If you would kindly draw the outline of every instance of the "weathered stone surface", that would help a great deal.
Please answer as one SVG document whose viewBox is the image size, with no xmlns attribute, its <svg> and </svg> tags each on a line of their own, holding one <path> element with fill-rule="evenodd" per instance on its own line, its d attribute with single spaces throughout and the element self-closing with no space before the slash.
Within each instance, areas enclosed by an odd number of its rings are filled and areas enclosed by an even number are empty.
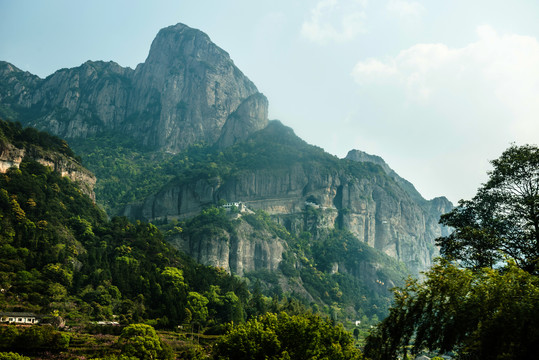
<svg viewBox="0 0 539 360">
<path fill-rule="evenodd" d="M 317 234 L 335 226 L 349 230 L 360 240 L 402 261 L 416 274 L 430 266 L 433 257 L 439 254 L 433 240 L 445 233 L 438 223 L 439 216 L 452 208 L 451 202 L 444 198 L 418 202 L 389 177 L 380 175 L 374 179 L 362 178 L 341 169 L 322 169 L 313 163 L 299 163 L 284 169 L 266 169 L 243 171 L 225 180 L 221 179 L 201 180 L 180 184 L 171 184 L 141 204 L 129 206 L 124 212 L 126 216 L 145 219 L 173 218 L 194 216 L 207 205 L 216 203 L 221 199 L 244 202 L 250 209 L 263 209 L 291 231 L 310 231 Z M 308 205 L 319 210 L 316 219 L 307 218 L 305 210 Z M 223 248 L 220 240 L 213 245 L 214 250 Z M 214 263 L 211 256 L 203 261 Z M 202 256 L 201 251 L 196 250 L 197 256 Z"/>
<path fill-rule="evenodd" d="M 268 101 L 234 64 L 227 53 L 211 42 L 208 36 L 197 30 L 179 24 L 161 30 L 153 42 L 147 60 L 134 69 L 124 68 L 113 62 L 87 62 L 77 68 L 60 70 L 43 80 L 6 62 L 0 62 L 0 117 L 19 121 L 51 132 L 72 141 L 94 135 L 115 133 L 131 137 L 138 143 L 151 149 L 175 153 L 195 143 L 211 144 L 223 149 L 244 140 L 257 131 L 267 127 Z M 369 178 L 348 171 L 346 166 L 324 167 L 308 161 L 298 162 L 286 167 L 248 169 L 225 179 L 217 177 L 207 180 L 171 183 L 141 203 L 127 206 L 123 214 L 135 218 L 148 220 L 194 216 L 207 205 L 216 204 L 220 199 L 245 202 L 251 209 L 263 209 L 292 231 L 308 230 L 317 235 L 335 226 L 349 230 L 362 241 L 404 262 L 416 273 L 430 266 L 432 257 L 438 254 L 433 240 L 445 231 L 438 224 L 439 215 L 448 211 L 453 206 L 444 197 L 426 201 L 410 183 L 397 175 L 381 158 L 355 150 L 348 153 L 347 160 L 378 165 L 383 175 Z M 275 270 L 285 245 L 261 240 L 249 243 L 240 235 L 224 234 L 195 244 L 191 240 L 180 246 L 200 261 L 241 273 L 262 267 Z M 75 178 L 80 174 L 61 161 L 42 158 L 44 162 Z M 307 216 L 306 207 L 316 207 L 317 217 Z M 4 168 L 19 157 L 15 153 L 7 157 Z M 340 263 L 334 269 L 342 269 Z"/>
<path fill-rule="evenodd" d="M 73 160 L 73 159 L 59 153 L 43 151 L 37 148 L 32 148 L 28 151 L 24 149 L 17 148 L 11 144 L 5 144 L 0 150 L 0 173 L 5 173 L 9 168 L 14 167 L 19 168 L 20 164 L 26 156 L 50 168 L 61 175 L 67 177 L 78 185 L 82 192 L 89 196 L 95 202 L 95 194 L 93 190 L 96 183 L 96 178 L 92 173 Z"/>
<path fill-rule="evenodd" d="M 238 107 L 228 118 L 223 128 L 218 144 L 219 148 L 225 148 L 246 139 L 251 134 L 262 129 L 267 125 L 268 111 L 268 102 L 265 96 L 259 93 L 252 95 L 242 102 Z"/>
<path fill-rule="evenodd" d="M 220 235 L 207 236 L 202 239 L 194 240 L 188 237 L 177 237 L 171 240 L 178 248 L 189 254 L 199 262 L 203 264 L 222 268 L 229 272 L 242 276 L 246 273 L 259 270 L 263 270 L 276 271 L 282 259 L 283 254 L 287 247 L 286 243 L 281 239 L 277 239 L 268 232 L 263 230 L 256 230 L 245 221 L 240 220 L 233 235 L 224 230 Z"/>
<path fill-rule="evenodd" d="M 227 53 L 211 42 L 207 34 L 180 24 L 160 30 L 153 42 L 147 59 L 134 70 L 122 67 L 113 62 L 89 61 L 77 68 L 60 70 L 45 79 L 27 73 L 6 62 L 0 62 L 0 101 L 4 107 L 0 111 L 0 116 L 9 120 L 19 120 L 25 124 L 45 130 L 67 139 L 83 138 L 105 132 L 115 132 L 130 136 L 146 147 L 175 153 L 194 143 L 214 144 L 221 138 L 220 146 L 230 145 L 267 125 L 267 99 L 257 91 L 256 87 L 234 64 Z"/>
</svg>

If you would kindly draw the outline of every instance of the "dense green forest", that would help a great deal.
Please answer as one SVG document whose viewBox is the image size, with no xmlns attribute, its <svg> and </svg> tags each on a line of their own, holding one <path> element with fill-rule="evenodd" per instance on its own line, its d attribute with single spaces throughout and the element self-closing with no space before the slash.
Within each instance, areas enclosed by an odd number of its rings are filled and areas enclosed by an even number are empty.
<svg viewBox="0 0 539 360">
<path fill-rule="evenodd" d="M 130 139 L 112 134 L 86 139 L 79 139 L 72 145 L 76 152 L 81 155 L 83 164 L 97 176 L 96 195 L 99 204 L 105 208 L 110 215 L 118 214 L 128 203 L 140 201 L 161 188 L 169 182 L 186 183 L 199 179 L 209 179 L 217 177 L 225 179 L 246 170 L 267 169 L 278 171 L 289 168 L 293 164 L 309 162 L 321 169 L 329 169 L 336 170 L 346 168 L 355 175 L 370 178 L 383 175 L 383 169 L 372 163 L 363 163 L 341 160 L 320 148 L 308 144 L 294 134 L 293 130 L 273 120 L 266 128 L 252 135 L 248 140 L 224 149 L 202 144 L 193 145 L 186 150 L 175 155 L 158 152 L 143 148 Z"/>
<path fill-rule="evenodd" d="M 538 277 L 539 235 L 539 149 L 531 145 L 510 147 L 495 161 L 488 180 L 471 200 L 461 202 L 453 211 L 441 217 L 441 222 L 454 230 L 438 240 L 443 258 L 420 280 L 410 278 L 404 283 L 397 283 L 392 300 L 385 291 L 344 272 L 330 271 L 336 259 L 350 269 L 366 261 L 387 264 L 376 273 L 381 284 L 401 278 L 406 271 L 400 264 L 360 242 L 349 233 L 337 227 L 315 235 L 308 232 L 293 234 L 262 211 L 241 214 L 212 205 L 193 218 L 152 224 L 119 217 L 110 218 L 74 182 L 36 161 L 32 156 L 55 152 L 79 162 L 65 141 L 39 131 L 24 129 L 18 124 L 0 121 L 0 150 L 25 149 L 27 154 L 18 167 L 12 167 L 0 176 L 0 310 L 4 312 L 24 311 L 40 314 L 41 325 L 28 327 L 6 326 L 0 327 L 0 359 L 88 358 L 115 359 L 203 359 L 261 358 L 282 359 L 363 359 L 357 345 L 364 347 L 366 359 L 410 358 L 411 354 L 443 355 L 458 359 L 510 359 L 533 358 L 539 337 L 539 282 Z M 265 161 L 275 167 L 300 158 L 312 159 L 321 167 L 337 160 L 314 147 L 306 146 L 307 151 L 293 151 L 304 145 L 294 136 L 282 136 L 282 128 L 270 127 L 261 139 L 233 146 L 225 151 L 199 146 L 160 162 L 174 170 L 160 172 L 160 182 L 210 176 L 229 176 Z M 240 279 L 219 268 L 200 265 L 165 241 L 179 236 L 196 242 L 210 236 L 235 232 L 240 222 L 248 225 L 256 236 L 270 236 L 288 246 L 277 272 L 255 271 Z M 283 292 L 280 285 L 284 279 L 302 284 L 312 300 L 293 292 Z M 339 161 L 338 166 L 346 166 L 370 176 L 378 176 L 379 167 Z M 132 193 L 154 191 L 135 180 L 122 196 L 133 200 Z M 320 209 L 305 207 L 305 217 L 315 219 Z M 132 150 L 125 150 L 126 165 L 136 160 Z M 279 148 L 271 138 L 271 131 L 279 131 Z M 351 319 L 362 319 L 359 327 L 353 326 Z M 182 160 L 182 167 L 171 166 Z"/>
<path fill-rule="evenodd" d="M 27 157 L 22 162 L 19 168 L 12 168 L 0 176 L 0 306 L 3 311 L 31 311 L 44 316 L 43 321 L 57 325 L 92 327 L 93 321 L 106 320 L 126 324 L 142 322 L 160 328 L 175 328 L 179 325 L 196 327 L 198 331 L 221 334 L 227 322 L 241 323 L 266 311 L 289 311 L 301 313 L 305 310 L 301 304 L 282 296 L 271 299 L 256 291 L 251 293 L 244 281 L 219 269 L 200 265 L 177 251 L 164 241 L 162 233 L 152 224 L 138 222 L 132 223 L 126 219 L 115 217 L 110 220 L 72 181 Z M 0 350 L 18 350 L 33 354 L 40 351 L 61 351 L 69 347 L 69 339 L 76 335 L 54 330 L 19 330 L 10 326 L 2 328 Z M 19 146 L 37 146 L 23 136 L 28 131 L 2 121 L 3 147 L 17 139 Z M 37 133 L 43 139 L 38 146 L 44 151 L 56 151 L 59 146 L 68 155 L 69 150 L 60 139 Z M 26 346 L 30 338 L 35 346 Z"/>
<path fill-rule="evenodd" d="M 2 288 L 7 290 L 2 297 L 4 308 L 24 308 L 46 313 L 54 309 L 59 311 L 69 319 L 73 318 L 112 319 L 112 313 L 125 317 L 128 321 L 146 318 L 161 318 L 165 325 L 168 321 L 179 323 L 186 317 L 184 312 L 190 292 L 206 292 L 214 285 L 213 291 L 225 295 L 230 290 L 241 296 L 235 300 L 238 306 L 246 302 L 248 293 L 242 282 L 217 270 L 197 265 L 165 243 L 159 230 L 151 224 L 131 223 L 124 218 L 114 218 L 108 221 L 104 213 L 68 179 L 31 159 L 25 158 L 18 169 L 13 168 L 0 176 L 1 233 L 1 273 Z"/>
<path fill-rule="evenodd" d="M 289 247 L 285 253 L 277 271 L 260 270 L 243 274 L 249 279 L 251 284 L 259 283 L 266 294 L 280 297 L 290 296 L 300 301 L 314 312 L 321 312 L 331 316 L 335 320 L 343 322 L 359 319 L 365 324 L 376 324 L 379 319 L 385 317 L 391 301 L 391 294 L 382 283 L 395 281 L 398 285 L 407 274 L 404 266 L 395 260 L 361 242 L 346 230 L 332 229 L 315 238 L 309 231 L 298 234 L 291 233 L 283 226 L 273 221 L 269 215 L 260 210 L 237 217 L 233 216 L 222 207 L 210 207 L 193 218 L 180 222 L 176 221 L 160 226 L 167 236 L 181 236 L 196 244 L 203 242 L 205 238 L 219 237 L 226 233 L 233 238 L 240 222 L 247 222 L 255 231 L 250 235 L 257 238 L 267 238 L 273 241 L 281 240 Z M 350 269 L 360 268 L 360 264 L 385 264 L 376 271 L 377 282 L 371 283 L 366 276 L 362 279 L 347 272 L 332 272 L 332 264 L 338 261 Z M 298 284 L 309 293 L 310 300 L 302 293 L 294 292 L 286 294 L 282 290 L 282 282 Z M 316 216 L 318 209 L 307 207 L 305 211 L 311 216 Z"/>
<path fill-rule="evenodd" d="M 220 232 L 234 233 L 239 221 L 249 222 L 254 229 L 263 229 L 288 245 L 288 250 L 278 272 L 259 271 L 245 274 L 252 284 L 260 282 L 262 291 L 268 296 L 293 297 L 302 301 L 305 306 L 332 316 L 341 321 L 362 320 L 366 327 L 386 315 L 391 299 L 390 292 L 381 283 L 401 284 L 408 271 L 401 264 L 359 241 L 345 230 L 334 229 L 315 236 L 307 232 L 296 234 L 275 223 L 268 215 L 261 212 L 245 215 L 239 220 L 233 221 L 225 211 L 208 204 L 209 208 L 194 218 L 182 222 L 162 220 L 155 224 L 163 230 L 166 238 L 179 234 L 195 243 Z M 380 167 L 371 163 L 362 163 L 340 160 L 317 147 L 307 144 L 279 122 L 274 121 L 265 129 L 256 133 L 248 140 L 225 149 L 196 145 L 176 155 L 159 154 L 139 147 L 128 139 L 118 141 L 116 136 L 102 137 L 77 141 L 76 149 L 81 153 L 84 164 L 96 173 L 98 179 L 96 190 L 98 202 L 112 213 L 120 211 L 128 202 L 141 200 L 168 182 L 183 183 L 204 179 L 232 177 L 243 171 L 268 168 L 274 171 L 286 170 L 293 164 L 309 162 L 323 171 L 345 168 L 358 176 L 373 178 L 384 175 Z M 348 273 L 331 273 L 330 264 L 337 259 L 345 259 L 349 268 L 357 268 L 361 262 L 384 264 L 376 273 L 379 283 L 373 286 Z M 279 285 L 283 280 L 300 282 L 314 300 L 306 300 L 305 294 L 283 293 Z M 304 214 L 316 223 L 320 210 L 307 207 Z M 254 236 L 265 237 L 260 231 Z"/>
</svg>

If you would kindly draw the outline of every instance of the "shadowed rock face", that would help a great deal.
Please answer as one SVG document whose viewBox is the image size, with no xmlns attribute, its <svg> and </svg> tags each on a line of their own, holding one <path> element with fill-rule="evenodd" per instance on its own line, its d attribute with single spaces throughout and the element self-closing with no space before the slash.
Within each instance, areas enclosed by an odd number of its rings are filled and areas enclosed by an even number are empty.
<svg viewBox="0 0 539 360">
<path fill-rule="evenodd" d="M 276 271 L 279 267 L 279 265 L 287 248 L 287 244 L 284 240 L 275 237 L 267 231 L 256 230 L 245 221 L 239 221 L 233 234 L 223 230 L 219 235 L 207 236 L 203 236 L 202 238 L 194 239 L 187 237 L 178 237 L 171 239 L 173 244 L 178 248 L 191 256 L 199 262 L 204 264 L 222 268 L 227 271 L 241 276 L 252 271 L 263 270 Z"/>
<path fill-rule="evenodd" d="M 161 30 L 153 41 L 147 60 L 134 69 L 124 68 L 113 62 L 87 62 L 77 68 L 60 70 L 45 79 L 20 70 L 7 62 L 0 62 L 0 117 L 19 121 L 72 140 L 102 134 L 119 134 L 133 138 L 137 143 L 150 149 L 176 153 L 194 143 L 204 143 L 224 150 L 272 127 L 276 138 L 296 139 L 292 132 L 267 124 L 268 101 L 233 63 L 228 54 L 211 42 L 207 34 L 180 24 Z M 353 172 L 345 165 L 327 160 L 300 160 L 278 168 L 267 167 L 247 168 L 229 177 L 171 183 L 141 203 L 128 206 L 123 213 L 129 217 L 147 220 L 194 216 L 208 204 L 216 204 L 220 199 L 243 202 L 253 209 L 263 209 L 292 231 L 310 231 L 316 234 L 336 226 L 350 231 L 360 240 L 406 263 L 414 273 L 426 269 L 437 252 L 433 241 L 445 231 L 438 224 L 439 215 L 450 210 L 452 205 L 444 198 L 425 201 L 410 183 L 399 177 L 381 158 L 352 150 L 346 159 L 375 167 L 374 175 Z M 285 248 L 282 242 L 261 239 L 249 243 L 240 231 L 238 236 L 227 235 L 220 238 L 208 238 L 196 243 L 188 239 L 179 245 L 202 263 L 220 266 L 238 273 L 261 269 L 275 270 Z M 308 206 L 316 206 L 316 219 L 305 214 Z M 309 153 L 306 147 L 299 150 Z"/>
<path fill-rule="evenodd" d="M 54 171 L 63 176 L 67 177 L 78 185 L 81 191 L 95 201 L 94 187 L 96 183 L 96 178 L 91 172 L 69 157 L 59 153 L 50 151 L 44 151 L 34 146 L 29 150 L 22 148 L 18 148 L 11 144 L 5 144 L 0 147 L 0 173 L 5 173 L 9 168 L 14 167 L 18 168 L 25 157 L 30 158 L 45 166 L 49 167 Z"/>
<path fill-rule="evenodd" d="M 200 180 L 185 184 L 171 185 L 150 197 L 142 204 L 129 206 L 123 215 L 135 218 L 150 219 L 185 217 L 193 216 L 209 204 L 214 204 L 220 199 L 244 202 L 250 209 L 263 209 L 292 231 L 310 231 L 323 234 L 324 229 L 336 226 L 349 230 L 361 241 L 403 262 L 416 274 L 432 265 L 432 257 L 439 255 L 433 239 L 445 234 L 444 229 L 438 223 L 439 216 L 451 209 L 452 205 L 446 200 L 432 207 L 430 201 L 420 205 L 407 196 L 394 182 L 380 177 L 375 184 L 367 179 L 359 179 L 343 171 L 325 172 L 308 165 L 298 165 L 283 171 L 260 170 L 243 172 L 237 176 L 226 180 Z M 312 220 L 304 213 L 310 199 L 316 199 L 316 206 L 319 211 L 316 219 Z M 210 239 L 205 239 L 205 248 L 215 250 L 223 247 L 223 242 L 232 243 L 230 239 L 216 239 L 212 246 Z M 214 259 L 205 259 L 200 249 L 192 246 L 187 249 L 205 263 L 216 263 Z M 245 263 L 246 268 L 255 268 L 255 264 Z M 228 254 L 223 261 L 228 262 Z"/>
<path fill-rule="evenodd" d="M 3 106 L 0 110 L 0 116 L 9 120 L 18 120 L 28 125 L 43 129 L 68 139 L 81 138 L 112 131 L 131 136 L 144 146 L 175 153 L 194 143 L 215 144 L 219 139 L 222 146 L 244 139 L 249 133 L 264 128 L 267 123 L 267 99 L 257 91 L 256 87 L 234 64 L 227 53 L 211 42 L 208 36 L 200 31 L 179 24 L 161 30 L 153 42 L 147 59 L 134 70 L 122 67 L 113 62 L 89 61 L 77 68 L 60 70 L 43 80 L 8 63 L 0 62 L 0 101 Z"/>
<path fill-rule="evenodd" d="M 262 209 L 292 232 L 309 231 L 314 234 L 323 234 L 328 228 L 339 227 L 350 231 L 361 241 L 403 262 L 416 274 L 430 266 L 433 257 L 439 254 L 433 240 L 444 234 L 445 229 L 438 224 L 439 216 L 452 208 L 452 204 L 444 197 L 427 201 L 407 182 L 396 175 L 388 166 L 366 159 L 357 159 L 358 166 L 350 166 L 348 160 L 329 159 L 325 155 L 320 157 L 299 158 L 284 166 L 260 166 L 256 169 L 243 168 L 231 176 L 173 182 L 140 204 L 132 204 L 125 209 L 124 216 L 147 220 L 169 218 L 187 218 L 195 215 L 208 205 L 215 204 L 221 199 L 242 202 L 253 210 Z M 270 124 L 258 138 L 275 138 L 275 152 L 281 146 L 279 142 L 296 137 L 279 124 Z M 224 239 L 215 239 L 215 243 L 210 246 L 210 239 L 205 239 L 205 249 L 219 249 L 223 247 Z M 198 257 L 204 258 L 203 250 L 190 246 L 185 248 Z M 300 155 L 308 153 L 310 145 L 304 144 L 305 151 L 299 150 Z M 316 217 L 309 215 L 308 207 L 316 210 Z M 215 264 L 215 255 L 205 261 Z M 255 264 L 246 263 L 246 268 L 254 268 Z M 249 143 L 258 141 L 250 138 Z M 226 243 L 234 244 L 229 238 Z"/>
</svg>

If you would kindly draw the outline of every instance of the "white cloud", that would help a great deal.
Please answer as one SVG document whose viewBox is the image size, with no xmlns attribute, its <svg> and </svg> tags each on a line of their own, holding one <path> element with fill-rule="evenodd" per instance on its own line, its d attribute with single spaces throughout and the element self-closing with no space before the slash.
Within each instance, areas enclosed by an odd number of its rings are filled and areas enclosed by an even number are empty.
<svg viewBox="0 0 539 360">
<path fill-rule="evenodd" d="M 351 72 L 363 96 L 358 100 L 363 117 L 361 129 L 357 130 L 363 142 L 374 137 L 382 148 L 400 147 L 403 159 L 422 159 L 408 178 L 415 184 L 414 175 L 423 172 L 432 184 L 445 184 L 448 196 L 453 189 L 462 189 L 470 182 L 475 190 L 485 176 L 487 161 L 498 157 L 510 142 L 539 144 L 539 41 L 534 37 L 511 34 L 499 34 L 489 26 L 479 26 L 477 30 L 477 40 L 461 47 L 451 47 L 445 44 L 417 44 L 400 52 L 395 56 L 383 59 L 370 58 L 357 63 Z M 452 195 L 452 200 L 470 197 L 469 194 Z M 431 185 L 418 182 L 419 188 L 424 189 Z"/>
<path fill-rule="evenodd" d="M 360 84 L 373 84 L 391 77 L 394 85 L 405 91 L 407 100 L 423 102 L 436 101 L 436 97 L 452 95 L 457 100 L 467 98 L 494 104 L 502 104 L 511 112 L 514 130 L 525 131 L 531 127 L 539 134 L 539 71 L 539 42 L 533 37 L 517 35 L 500 35 L 489 26 L 481 26 L 477 28 L 478 40 L 462 48 L 451 48 L 443 44 L 418 44 L 400 52 L 396 57 L 382 61 L 375 59 L 370 59 L 356 63 L 352 73 L 354 79 Z"/>
<path fill-rule="evenodd" d="M 399 17 L 405 19 L 415 19 L 419 17 L 424 13 L 425 9 L 420 3 L 414 1 L 396 0 L 391 0 L 386 4 L 386 9 L 392 13 L 396 14 Z"/>
<path fill-rule="evenodd" d="M 366 1 L 336 0 L 322 0 L 311 10 L 309 19 L 303 22 L 301 30 L 301 35 L 311 41 L 322 44 L 326 44 L 330 42 L 346 42 L 352 40 L 359 34 L 365 32 L 364 22 L 366 17 L 365 13 L 363 9 L 366 5 Z"/>
<path fill-rule="evenodd" d="M 355 65 L 353 72 L 357 82 L 362 83 L 370 81 L 377 80 L 395 75 L 398 71 L 393 61 L 390 61 L 389 64 L 384 63 L 376 59 L 371 58 L 363 62 L 360 62 Z"/>
</svg>

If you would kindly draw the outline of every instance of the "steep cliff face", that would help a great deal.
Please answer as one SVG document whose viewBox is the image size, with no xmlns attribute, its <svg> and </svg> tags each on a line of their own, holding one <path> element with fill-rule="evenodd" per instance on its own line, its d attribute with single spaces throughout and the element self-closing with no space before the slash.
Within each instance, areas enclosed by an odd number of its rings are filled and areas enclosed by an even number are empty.
<svg viewBox="0 0 539 360">
<path fill-rule="evenodd" d="M 368 162 L 351 162 L 347 160 L 339 160 L 315 151 L 313 156 L 308 154 L 315 148 L 305 144 L 295 153 L 286 146 L 287 138 L 296 137 L 280 124 L 272 124 L 259 133 L 259 137 L 248 141 L 265 150 L 268 156 L 290 155 L 289 163 L 281 166 L 268 165 L 267 167 L 259 165 L 258 169 L 242 168 L 227 176 L 218 176 L 208 179 L 197 179 L 173 182 L 140 204 L 133 204 L 125 209 L 124 215 L 136 218 L 149 219 L 177 218 L 194 216 L 206 206 L 222 200 L 243 202 L 250 209 L 265 211 L 290 230 L 295 232 L 308 231 L 314 234 L 320 234 L 334 227 L 350 230 L 359 240 L 404 262 L 415 273 L 430 267 L 432 257 L 438 255 L 433 239 L 443 234 L 444 229 L 438 225 L 439 216 L 451 208 L 449 201 L 437 198 L 432 204 L 424 200 L 418 202 L 378 165 Z M 229 150 L 242 152 L 240 147 Z M 258 142 L 262 138 L 267 139 L 266 143 Z M 259 154 L 258 158 L 265 158 Z"/>
<path fill-rule="evenodd" d="M 59 153 L 43 150 L 38 147 L 33 147 L 26 149 L 17 147 L 12 144 L 0 144 L 0 173 L 5 173 L 9 168 L 14 167 L 18 168 L 25 157 L 29 158 L 51 168 L 54 171 L 76 183 L 83 193 L 87 195 L 95 202 L 95 194 L 93 190 L 96 182 L 95 176 L 89 171 L 76 162 L 71 158 Z"/>
<path fill-rule="evenodd" d="M 211 42 L 208 36 L 197 30 L 179 24 L 161 30 L 153 41 L 147 60 L 134 69 L 124 68 L 113 62 L 87 62 L 77 68 L 60 70 L 43 80 L 4 62 L 0 62 L 0 115 L 53 133 L 69 139 L 108 136 L 114 139 L 130 137 L 139 151 L 177 153 L 194 144 L 213 145 L 217 153 L 188 168 L 168 170 L 170 174 L 179 174 L 178 178 L 141 202 L 127 206 L 122 214 L 139 219 L 186 218 L 197 214 L 206 206 L 222 200 L 243 202 L 252 209 L 263 209 L 291 231 L 308 231 L 318 237 L 334 227 L 348 230 L 361 241 L 404 262 L 415 272 L 427 268 L 437 253 L 433 240 L 445 231 L 438 224 L 439 215 L 449 210 L 452 205 L 445 199 L 424 200 L 410 183 L 400 177 L 380 158 L 357 151 L 351 151 L 346 160 L 340 160 L 298 139 L 291 130 L 276 123 L 267 124 L 268 101 L 233 63 L 228 54 Z M 274 261 L 260 261 L 261 248 L 272 259 L 280 259 L 284 248 L 267 243 L 255 245 L 245 242 L 240 235 L 226 234 L 221 238 L 205 238 L 198 245 L 191 241 L 181 246 L 203 263 L 214 264 L 239 273 L 254 269 L 260 264 L 271 270 L 277 266 Z M 93 183 L 65 161 L 41 156 L 39 160 L 84 183 Z M 14 152 L 6 157 L 5 168 L 24 155 Z"/>
<path fill-rule="evenodd" d="M 114 132 L 130 136 L 147 147 L 175 153 L 194 143 L 214 144 L 222 137 L 221 145 L 244 139 L 250 133 L 264 127 L 267 123 L 267 100 L 234 64 L 227 53 L 211 42 L 208 36 L 200 31 L 179 24 L 161 30 L 153 42 L 147 59 L 134 70 L 122 67 L 113 62 L 93 62 L 89 61 L 77 68 L 60 70 L 45 79 L 41 79 L 4 62 L 0 62 L 0 116 L 10 120 L 18 120 L 28 125 L 46 130 L 67 139 L 83 138 L 106 132 Z"/>
<path fill-rule="evenodd" d="M 351 150 L 345 158 L 357 162 L 366 162 L 379 165 L 383 170 L 413 201 L 415 209 L 409 208 L 409 205 L 404 204 L 395 197 L 388 197 L 381 193 L 378 194 L 378 202 L 383 205 L 380 209 L 378 226 L 380 230 L 377 235 L 379 240 L 374 239 L 375 247 L 381 248 L 388 254 L 403 260 L 406 264 L 418 263 L 417 269 L 423 269 L 425 264 L 430 265 L 432 258 L 439 255 L 438 249 L 434 246 L 433 239 L 448 234 L 448 229 L 439 225 L 438 222 L 440 215 L 449 212 L 453 207 L 452 203 L 445 197 L 439 197 L 428 201 L 424 199 L 411 183 L 401 177 L 380 157 L 357 150 Z M 387 232 L 391 234 L 391 238 L 395 240 L 386 244 L 384 239 Z M 407 236 L 400 226 L 406 225 L 409 233 L 416 236 Z M 404 224 L 396 219 L 403 217 L 408 219 Z M 417 217 L 418 210 L 424 216 Z M 375 244 L 380 240 L 383 244 Z"/>
<path fill-rule="evenodd" d="M 236 225 L 233 232 L 221 230 L 219 234 L 210 234 L 199 237 L 181 236 L 170 239 L 176 247 L 190 255 L 200 263 L 217 267 L 241 276 L 254 271 L 262 270 L 277 271 L 287 248 L 286 242 L 263 229 L 256 229 L 240 217 L 236 221 Z"/>
</svg>

